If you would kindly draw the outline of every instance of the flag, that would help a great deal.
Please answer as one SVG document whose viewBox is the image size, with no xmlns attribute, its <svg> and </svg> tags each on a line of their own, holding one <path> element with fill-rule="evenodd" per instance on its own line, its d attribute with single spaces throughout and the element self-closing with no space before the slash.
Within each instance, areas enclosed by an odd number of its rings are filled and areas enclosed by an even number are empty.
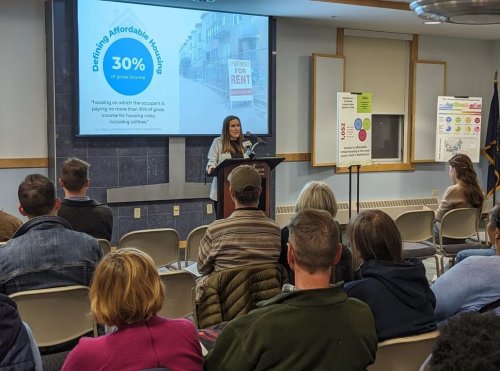
<svg viewBox="0 0 500 371">
<path fill-rule="evenodd" d="M 498 170 L 495 166 L 496 137 L 497 137 L 496 131 L 499 118 L 499 106 L 497 80 L 494 84 L 494 91 L 490 107 L 485 146 L 482 152 L 488 161 L 489 162 L 488 171 L 487 187 L 486 189 L 488 198 L 494 191 L 500 188 L 500 175 Z"/>
</svg>

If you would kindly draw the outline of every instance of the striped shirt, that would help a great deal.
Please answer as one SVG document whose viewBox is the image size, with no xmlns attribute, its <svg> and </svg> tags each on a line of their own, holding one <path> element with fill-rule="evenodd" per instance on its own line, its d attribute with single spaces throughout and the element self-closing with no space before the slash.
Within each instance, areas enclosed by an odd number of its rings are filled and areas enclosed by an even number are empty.
<svg viewBox="0 0 500 371">
<path fill-rule="evenodd" d="M 208 275 L 214 272 L 246 265 L 260 264 L 272 262 L 277 262 L 280 254 L 281 238 L 279 225 L 274 221 L 266 217 L 262 211 L 254 208 L 242 208 L 234 211 L 228 218 L 215 221 L 208 226 L 206 233 L 200 244 L 197 263 L 198 271 L 203 275 Z"/>
</svg>

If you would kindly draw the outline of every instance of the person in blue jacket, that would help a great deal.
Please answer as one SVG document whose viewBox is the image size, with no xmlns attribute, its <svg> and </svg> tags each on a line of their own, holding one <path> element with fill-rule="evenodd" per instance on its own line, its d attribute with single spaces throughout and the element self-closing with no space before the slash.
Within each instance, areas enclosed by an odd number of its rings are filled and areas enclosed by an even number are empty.
<svg viewBox="0 0 500 371">
<path fill-rule="evenodd" d="M 347 234 L 352 249 L 354 266 L 359 266 L 361 279 L 345 284 L 345 290 L 349 296 L 362 300 L 370 307 L 374 316 L 379 341 L 398 337 L 409 336 L 432 331 L 436 329 L 436 323 L 434 312 L 436 300 L 427 280 L 424 266 L 419 259 L 402 260 L 402 239 L 394 221 L 386 214 L 379 210 L 367 210 L 362 212 L 348 225 Z"/>
<path fill-rule="evenodd" d="M 0 370 L 4 370 L 17 371 L 42 370 L 41 356 L 28 327 L 24 325 L 20 318 L 15 302 L 6 295 L 0 294 Z"/>
</svg>

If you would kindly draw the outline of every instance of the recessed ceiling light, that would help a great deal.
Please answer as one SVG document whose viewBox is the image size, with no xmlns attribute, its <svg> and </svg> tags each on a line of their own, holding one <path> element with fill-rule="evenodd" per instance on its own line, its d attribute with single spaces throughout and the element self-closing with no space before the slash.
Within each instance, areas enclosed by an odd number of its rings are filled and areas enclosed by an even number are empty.
<svg viewBox="0 0 500 371">
<path fill-rule="evenodd" d="M 443 22 L 437 21 L 425 21 L 424 24 L 429 25 L 435 25 L 440 24 Z"/>
</svg>

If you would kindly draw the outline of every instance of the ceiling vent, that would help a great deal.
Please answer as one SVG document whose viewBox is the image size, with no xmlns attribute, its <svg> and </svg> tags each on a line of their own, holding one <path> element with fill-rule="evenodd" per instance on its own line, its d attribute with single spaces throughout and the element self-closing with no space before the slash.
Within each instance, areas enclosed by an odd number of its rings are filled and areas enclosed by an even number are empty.
<svg viewBox="0 0 500 371">
<path fill-rule="evenodd" d="M 418 16 L 426 21 L 433 21 L 469 25 L 477 25 L 500 24 L 500 1 L 496 0 L 415 0 L 410 2 L 410 7 Z"/>
</svg>

